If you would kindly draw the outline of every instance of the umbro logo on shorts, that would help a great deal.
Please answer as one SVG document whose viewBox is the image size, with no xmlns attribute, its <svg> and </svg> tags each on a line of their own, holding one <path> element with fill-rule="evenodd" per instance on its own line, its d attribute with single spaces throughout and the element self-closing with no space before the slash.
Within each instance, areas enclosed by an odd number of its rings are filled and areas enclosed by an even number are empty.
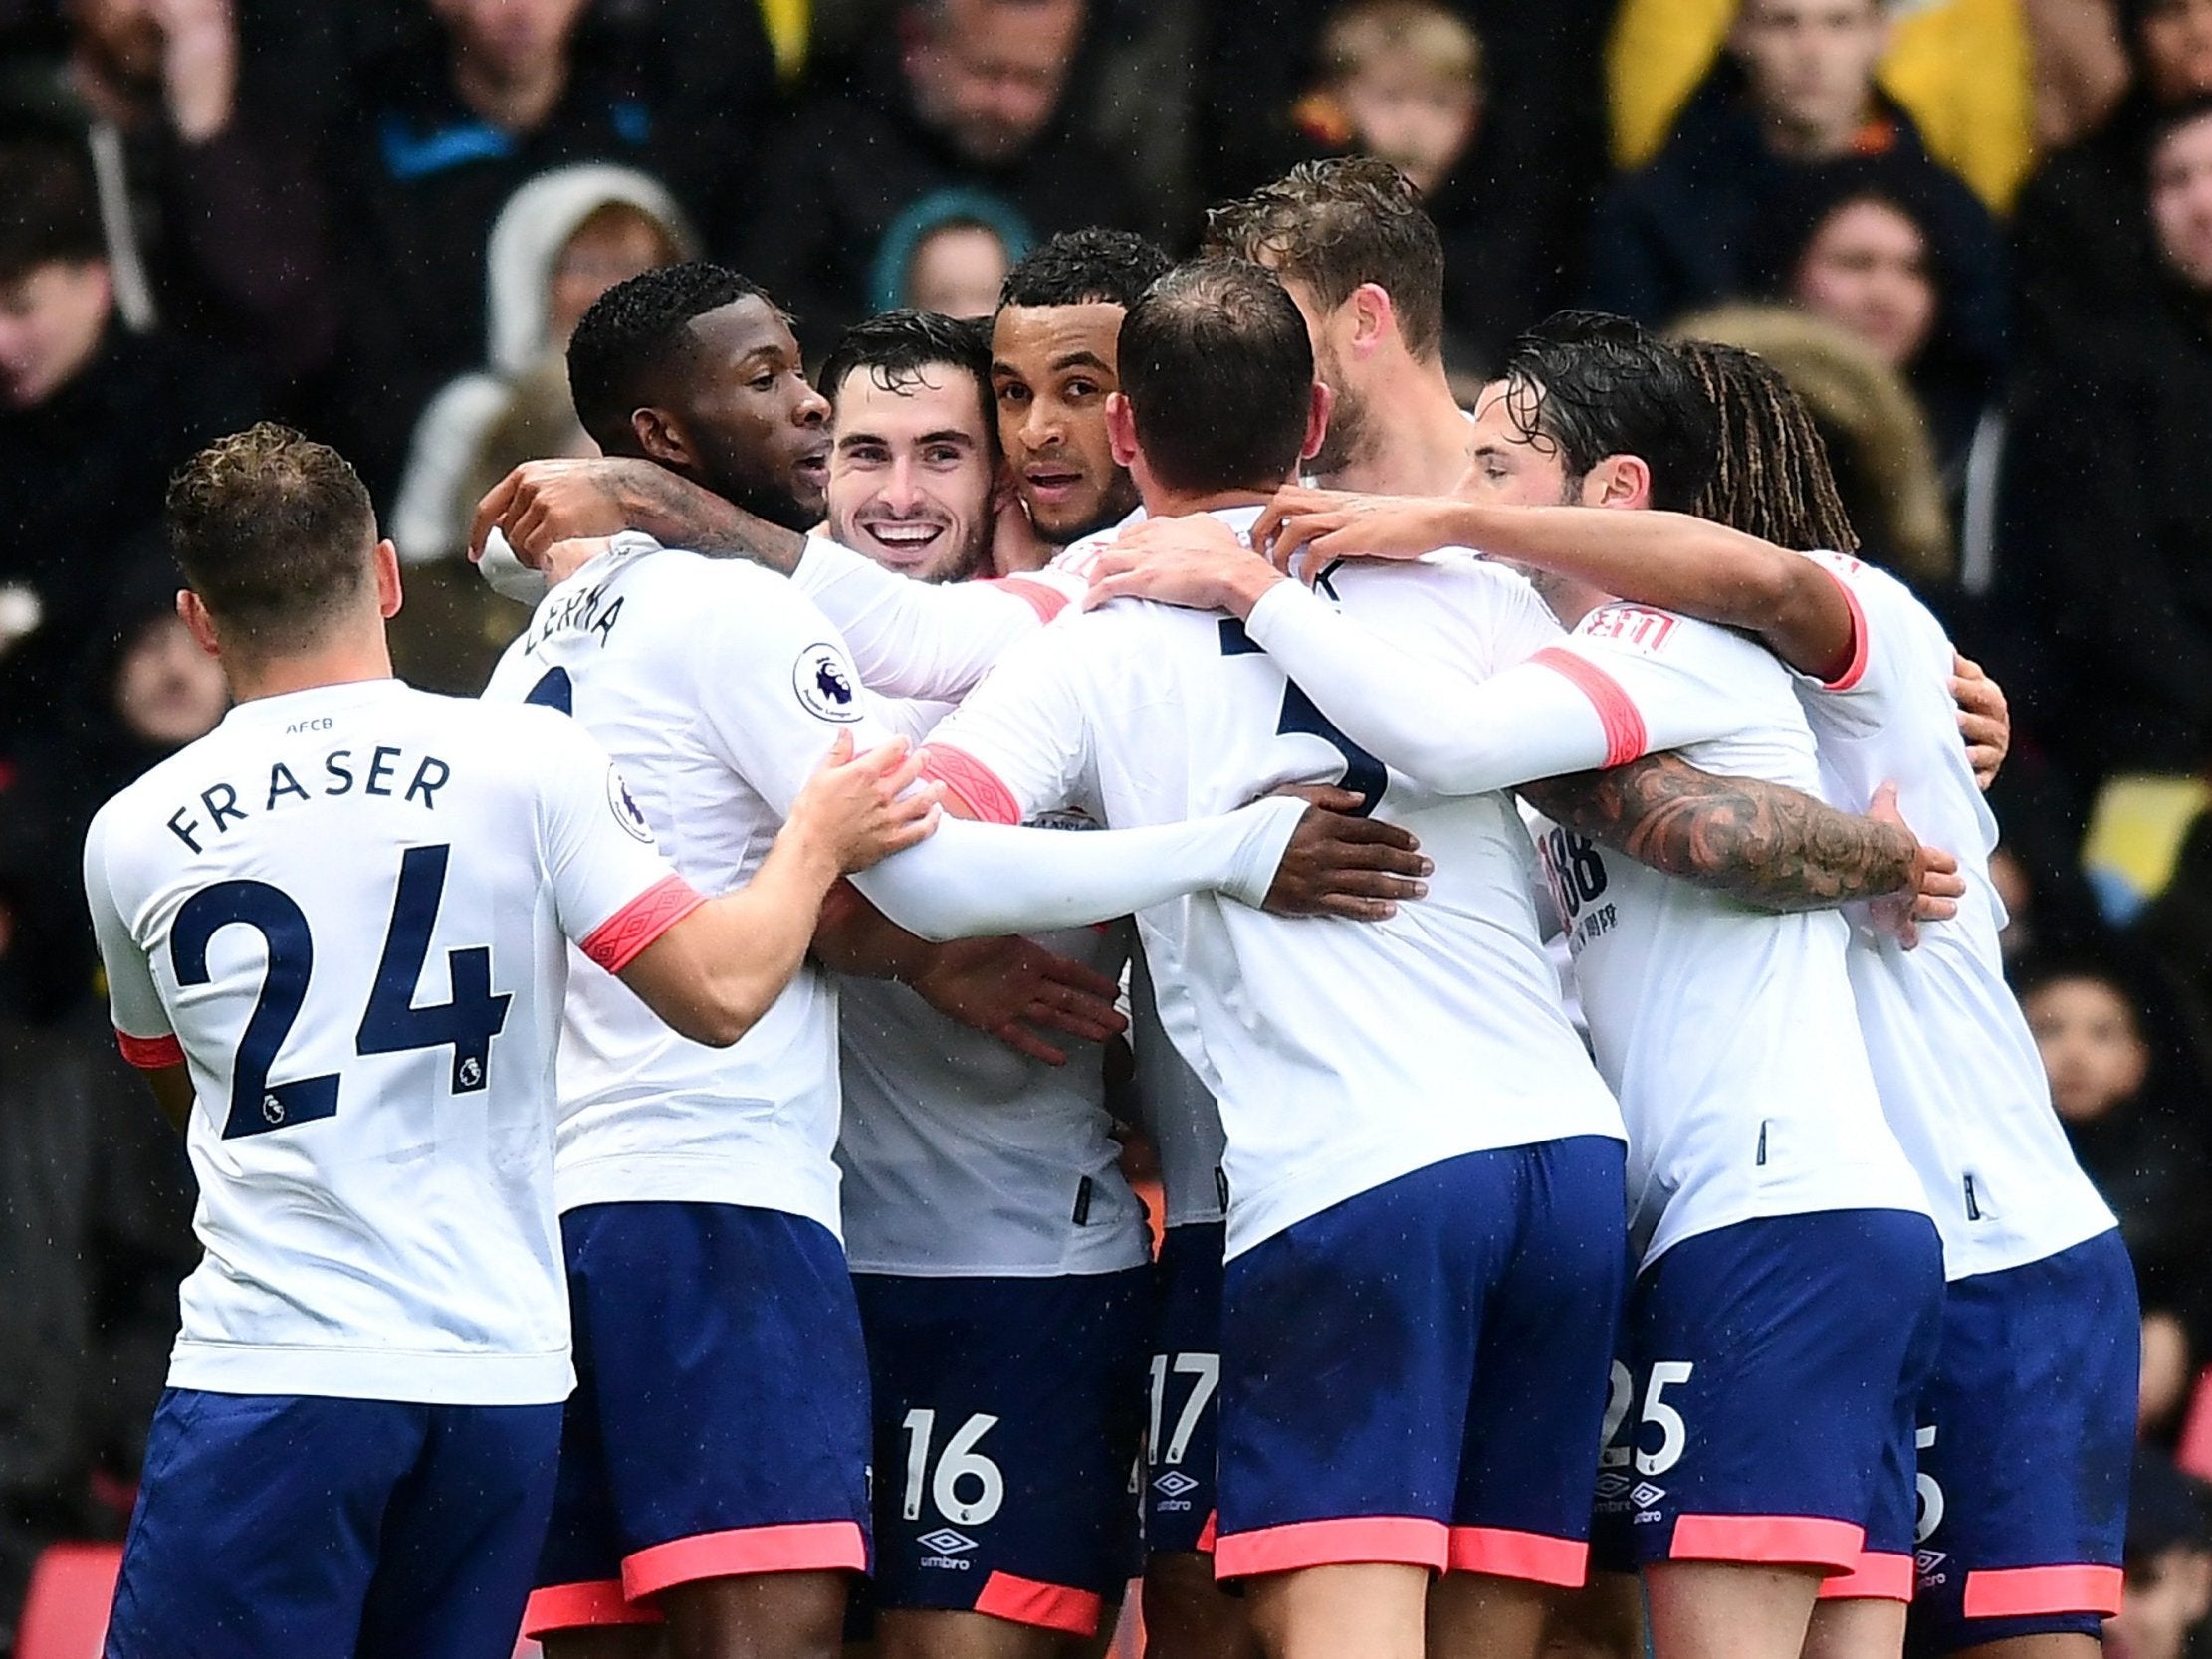
<svg viewBox="0 0 2212 1659">
<path fill-rule="evenodd" d="M 1632 1478 L 1614 1471 L 1599 1476 L 1595 1483 L 1595 1495 L 1600 1502 L 1611 1502 L 1619 1499 L 1627 1494 L 1632 1484 Z"/>
<path fill-rule="evenodd" d="M 977 1541 L 949 1528 L 940 1528 L 919 1537 L 917 1542 L 934 1553 L 947 1555 L 961 1554 L 977 1548 Z"/>
<path fill-rule="evenodd" d="M 1629 1496 L 1639 1509 L 1650 1509 L 1665 1496 L 1665 1490 L 1647 1482 L 1640 1484 L 1632 1490 Z"/>
<path fill-rule="evenodd" d="M 1918 1576 L 1923 1579 L 1930 1578 L 1947 1558 L 1947 1553 L 1929 1550 L 1921 1550 L 1916 1553 L 1915 1563 Z"/>
<path fill-rule="evenodd" d="M 1179 1498 L 1196 1489 L 1200 1483 L 1190 1476 L 1178 1470 L 1172 1470 L 1152 1482 L 1155 1489 L 1171 1498 Z"/>
</svg>

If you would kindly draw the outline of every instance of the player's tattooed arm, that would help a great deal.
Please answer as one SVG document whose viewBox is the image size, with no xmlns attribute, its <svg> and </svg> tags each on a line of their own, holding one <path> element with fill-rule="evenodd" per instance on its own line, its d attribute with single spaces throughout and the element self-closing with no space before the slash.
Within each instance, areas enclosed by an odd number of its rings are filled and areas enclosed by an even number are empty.
<svg viewBox="0 0 2212 1659">
<path fill-rule="evenodd" d="M 1520 792 L 1554 821 L 1654 868 L 1776 913 L 1820 909 L 1906 893 L 1920 895 L 1919 919 L 1935 921 L 1955 912 L 1956 866 L 1946 853 L 1922 846 L 1885 801 L 1886 816 L 1851 816 L 1789 787 L 1755 779 L 1708 775 L 1667 752 L 1617 767 L 1525 784 Z"/>
<path fill-rule="evenodd" d="M 480 501 L 470 538 L 472 556 L 479 555 L 492 528 L 500 528 L 519 559 L 556 582 L 569 573 L 553 564 L 562 545 L 610 536 L 626 529 L 643 531 L 665 544 L 717 556 L 747 557 L 788 576 L 795 568 L 806 547 L 804 536 L 761 518 L 711 491 L 649 461 L 633 458 L 534 460 L 515 469 Z"/>
</svg>

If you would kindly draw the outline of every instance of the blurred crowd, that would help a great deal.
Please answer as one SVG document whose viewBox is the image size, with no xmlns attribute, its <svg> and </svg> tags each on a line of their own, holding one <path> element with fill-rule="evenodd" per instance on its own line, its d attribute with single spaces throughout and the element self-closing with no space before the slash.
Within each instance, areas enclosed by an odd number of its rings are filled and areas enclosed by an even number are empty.
<svg viewBox="0 0 2212 1659">
<path fill-rule="evenodd" d="M 2193 1411 L 2212 1331 L 2212 500 L 2195 471 L 2212 444 L 2212 0 L 0 0 L 0 1644 L 32 1551 L 49 1537 L 118 1529 L 191 1247 L 183 1160 L 108 1053 L 75 869 L 81 829 L 105 795 L 220 719 L 224 688 L 170 612 L 174 580 L 155 522 L 162 479 L 206 438 L 276 415 L 335 444 L 359 463 L 411 572 L 394 648 L 417 684 L 472 693 L 522 614 L 484 597 L 462 549 L 475 500 L 521 459 L 589 452 L 560 365 L 568 330 L 602 289 L 649 266 L 702 255 L 740 268 L 787 306 L 815 362 L 848 324 L 892 305 L 986 314 L 1010 262 L 1049 234 L 1098 222 L 1192 247 L 1206 207 L 1317 154 L 1380 154 L 1419 187 L 1447 248 L 1447 364 L 1469 397 L 1517 330 L 1564 304 L 1587 304 L 1767 354 L 1814 405 L 1868 553 L 1909 577 L 2012 696 L 2016 747 L 1997 792 L 2018 981 L 2079 1153 L 2122 1216 L 2145 1296 L 2145 1444 L 2212 1471 L 2212 1418 Z M 2154 1457 L 2140 1564 L 2152 1617 L 2127 1651 L 2164 1659 L 2212 1604 L 2212 1555 L 2189 1489 Z"/>
</svg>

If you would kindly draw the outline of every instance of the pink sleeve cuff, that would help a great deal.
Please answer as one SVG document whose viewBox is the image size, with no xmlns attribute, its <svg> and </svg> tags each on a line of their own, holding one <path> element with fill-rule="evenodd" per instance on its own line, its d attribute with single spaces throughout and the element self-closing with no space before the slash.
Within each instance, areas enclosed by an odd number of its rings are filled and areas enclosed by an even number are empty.
<svg viewBox="0 0 2212 1659">
<path fill-rule="evenodd" d="M 983 821 L 1013 826 L 1022 822 L 1022 813 L 1012 792 L 997 774 L 983 762 L 956 748 L 934 743 L 927 746 L 922 776 L 959 794 Z"/>
<path fill-rule="evenodd" d="M 986 585 L 1020 599 L 1033 609 L 1041 623 L 1050 623 L 1069 603 L 1069 596 L 1048 584 L 1020 577 L 991 579 Z"/>
<path fill-rule="evenodd" d="M 677 923 L 707 901 L 680 876 L 671 874 L 628 903 L 578 943 L 584 954 L 609 973 L 617 973 Z"/>
<path fill-rule="evenodd" d="M 136 1037 L 117 1030 L 115 1034 L 118 1047 L 126 1062 L 140 1070 L 158 1070 L 185 1063 L 186 1057 L 179 1041 L 173 1034 L 154 1037 Z"/>
<path fill-rule="evenodd" d="M 1556 671 L 1576 685 L 1590 699 L 1600 718 L 1608 749 L 1601 765 L 1610 768 L 1639 758 L 1648 751 L 1648 732 L 1642 714 L 1619 682 L 1588 658 L 1554 645 L 1539 651 L 1529 660 Z"/>
<path fill-rule="evenodd" d="M 1816 560 L 1816 565 L 1842 592 L 1851 615 L 1853 635 L 1846 665 L 1839 674 L 1822 682 L 1823 690 L 1840 692 L 1852 690 L 1863 678 L 1869 662 L 1870 644 L 1867 619 L 1857 594 L 1849 583 L 1824 561 Z"/>
</svg>

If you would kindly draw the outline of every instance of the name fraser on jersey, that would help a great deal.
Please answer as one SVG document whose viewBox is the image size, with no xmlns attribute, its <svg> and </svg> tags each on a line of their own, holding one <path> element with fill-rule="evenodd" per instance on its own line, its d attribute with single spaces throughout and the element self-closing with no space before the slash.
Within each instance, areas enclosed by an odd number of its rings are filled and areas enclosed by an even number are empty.
<svg viewBox="0 0 2212 1659">
<path fill-rule="evenodd" d="M 317 763 L 304 763 L 305 779 L 286 761 L 271 762 L 265 782 L 257 775 L 252 782 L 215 781 L 198 792 L 198 804 L 183 803 L 165 820 L 167 829 L 194 855 L 205 851 L 200 836 L 220 836 L 251 817 L 321 797 L 340 797 L 355 793 L 392 797 L 434 812 L 437 792 L 451 780 L 452 768 L 445 760 L 427 753 L 408 761 L 401 746 L 380 744 L 363 751 L 348 747 L 332 750 Z"/>
</svg>

